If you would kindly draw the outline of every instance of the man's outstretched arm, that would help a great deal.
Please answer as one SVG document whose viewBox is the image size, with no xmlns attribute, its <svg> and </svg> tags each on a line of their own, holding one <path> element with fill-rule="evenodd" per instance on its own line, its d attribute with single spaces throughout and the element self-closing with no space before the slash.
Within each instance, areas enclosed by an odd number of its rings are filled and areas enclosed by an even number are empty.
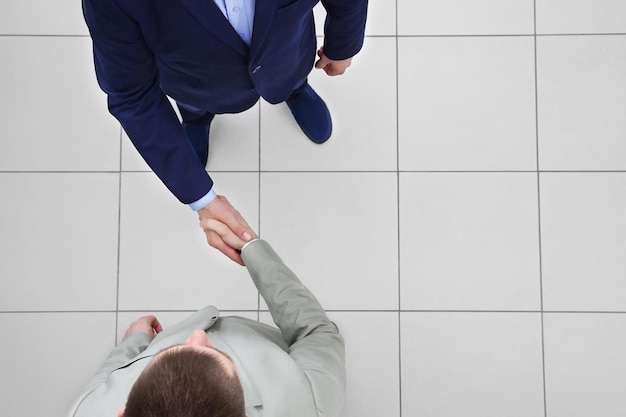
<svg viewBox="0 0 626 417">
<path fill-rule="evenodd" d="M 345 385 L 345 351 L 343 339 L 315 297 L 298 279 L 295 275 L 282 261 L 266 241 L 256 240 L 243 248 L 242 257 L 257 288 L 265 300 L 275 323 L 279 328 L 286 343 L 290 346 L 289 353 L 303 371 L 309 382 L 318 408 L 328 416 L 338 416 L 343 406 Z"/>
<path fill-rule="evenodd" d="M 114 0 L 82 0 L 84 15 L 92 40 L 96 75 L 101 89 L 107 94 L 109 111 L 121 123 L 134 145 L 146 162 L 173 194 L 184 204 L 196 203 L 213 191 L 213 182 L 192 148 L 174 111 L 161 87 L 156 59 L 143 37 L 141 27 Z M 197 208 L 200 219 L 213 219 L 229 227 L 227 231 L 207 233 L 207 241 L 236 262 L 243 264 L 239 255 L 233 248 L 225 244 L 224 233 L 234 233 L 245 243 L 246 232 L 249 236 L 252 231 L 234 208 L 222 197 L 222 201 L 210 200 L 205 202 L 205 208 Z M 146 210 L 153 209 L 147 206 Z"/>
</svg>

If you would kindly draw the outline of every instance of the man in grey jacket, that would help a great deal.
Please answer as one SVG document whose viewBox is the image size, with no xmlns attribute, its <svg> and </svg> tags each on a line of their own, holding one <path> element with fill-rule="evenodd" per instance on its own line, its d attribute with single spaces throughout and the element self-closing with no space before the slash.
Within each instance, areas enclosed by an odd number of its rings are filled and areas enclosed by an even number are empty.
<svg viewBox="0 0 626 417">
<path fill-rule="evenodd" d="M 258 322 L 239 317 L 220 317 L 216 307 L 206 307 L 174 326 L 164 330 L 154 316 L 142 317 L 130 326 L 123 340 L 112 352 L 71 409 L 69 416 L 109 417 L 164 416 L 277 417 L 340 416 L 344 400 L 345 364 L 343 339 L 314 296 L 284 264 L 266 241 L 254 239 L 242 248 L 241 255 L 253 281 L 264 299 L 279 330 Z"/>
</svg>

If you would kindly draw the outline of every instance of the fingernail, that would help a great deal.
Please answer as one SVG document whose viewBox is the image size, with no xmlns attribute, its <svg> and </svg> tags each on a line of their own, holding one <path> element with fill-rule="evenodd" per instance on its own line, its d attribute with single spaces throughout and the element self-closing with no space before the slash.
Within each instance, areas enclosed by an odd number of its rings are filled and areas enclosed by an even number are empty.
<svg viewBox="0 0 626 417">
<path fill-rule="evenodd" d="M 251 239 L 251 235 L 247 232 L 244 232 L 243 236 L 244 238 L 244 240 L 249 241 Z"/>
</svg>

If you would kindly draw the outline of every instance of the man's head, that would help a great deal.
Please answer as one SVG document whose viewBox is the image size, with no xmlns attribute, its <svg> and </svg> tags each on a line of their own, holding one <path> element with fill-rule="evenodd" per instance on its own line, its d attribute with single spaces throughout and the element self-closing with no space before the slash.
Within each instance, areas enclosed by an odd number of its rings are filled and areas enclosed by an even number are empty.
<svg viewBox="0 0 626 417">
<path fill-rule="evenodd" d="M 204 331 L 196 330 L 184 344 L 171 347 L 157 354 L 136 381 L 129 395 L 125 409 L 120 412 L 119 417 L 244 417 L 245 413 L 243 390 L 233 363 L 227 355 L 213 348 L 211 342 Z"/>
</svg>

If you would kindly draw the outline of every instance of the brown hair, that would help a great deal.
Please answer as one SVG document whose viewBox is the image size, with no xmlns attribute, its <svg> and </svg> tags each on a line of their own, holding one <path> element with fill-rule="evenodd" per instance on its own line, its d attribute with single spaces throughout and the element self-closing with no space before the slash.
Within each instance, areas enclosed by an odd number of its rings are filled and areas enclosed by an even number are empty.
<svg viewBox="0 0 626 417">
<path fill-rule="evenodd" d="M 211 353 L 183 347 L 162 351 L 141 374 L 131 389 L 126 405 L 124 417 L 243 417 L 245 413 L 243 390 L 236 372 L 226 367 L 225 358 Z"/>
</svg>

